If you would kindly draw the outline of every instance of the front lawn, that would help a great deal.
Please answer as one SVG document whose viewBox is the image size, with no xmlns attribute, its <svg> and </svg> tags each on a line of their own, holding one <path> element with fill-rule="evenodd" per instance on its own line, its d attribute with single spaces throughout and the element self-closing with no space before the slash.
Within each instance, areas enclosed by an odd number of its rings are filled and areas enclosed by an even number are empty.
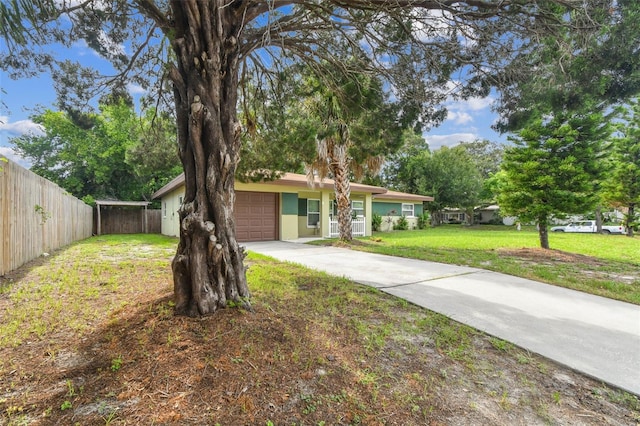
<svg viewBox="0 0 640 426">
<path fill-rule="evenodd" d="M 482 226 L 468 227 L 457 225 L 450 225 L 423 230 L 401 231 L 375 233 L 373 237 L 359 238 L 350 248 L 383 254 L 476 267 L 536 280 L 640 305 L 640 239 L 616 235 L 550 233 L 550 250 L 540 250 L 537 231 L 529 227 L 517 232 L 513 227 L 497 226 Z"/>
<path fill-rule="evenodd" d="M 246 259 L 254 312 L 226 308 L 209 317 L 196 319 L 173 316 L 170 261 L 178 241 L 161 236 L 96 236 L 34 261 L 0 279 L 0 425 L 75 425 L 387 425 L 502 424 L 634 424 L 640 420 L 640 404 L 635 396 L 614 389 L 447 318 L 365 286 L 254 254 Z"/>
</svg>

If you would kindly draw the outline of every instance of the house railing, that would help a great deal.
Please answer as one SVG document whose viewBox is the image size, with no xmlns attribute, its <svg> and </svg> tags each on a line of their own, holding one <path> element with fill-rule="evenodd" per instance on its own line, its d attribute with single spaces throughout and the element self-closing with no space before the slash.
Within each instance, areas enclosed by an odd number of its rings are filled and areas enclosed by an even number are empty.
<svg viewBox="0 0 640 426">
<path fill-rule="evenodd" d="M 356 237 L 359 236 L 365 236 L 366 228 L 366 222 L 365 217 L 360 217 L 352 219 L 351 223 L 352 231 L 352 236 Z M 338 221 L 332 218 L 330 221 L 330 230 L 329 237 L 334 238 L 339 236 L 339 230 Z"/>
</svg>

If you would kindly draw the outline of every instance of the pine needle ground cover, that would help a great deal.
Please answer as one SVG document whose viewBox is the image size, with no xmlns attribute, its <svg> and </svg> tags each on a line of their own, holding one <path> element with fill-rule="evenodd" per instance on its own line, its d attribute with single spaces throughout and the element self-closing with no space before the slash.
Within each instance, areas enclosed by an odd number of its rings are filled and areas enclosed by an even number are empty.
<svg viewBox="0 0 640 426">
<path fill-rule="evenodd" d="M 230 308 L 200 319 L 174 317 L 170 265 L 177 240 L 156 236 L 96 236 L 33 262 L 0 279 L 0 425 L 139 425 L 321 425 L 576 424 L 634 424 L 640 420 L 640 405 L 636 397 L 611 388 L 444 317 L 358 284 L 253 254 L 247 258 L 254 313 Z"/>
</svg>

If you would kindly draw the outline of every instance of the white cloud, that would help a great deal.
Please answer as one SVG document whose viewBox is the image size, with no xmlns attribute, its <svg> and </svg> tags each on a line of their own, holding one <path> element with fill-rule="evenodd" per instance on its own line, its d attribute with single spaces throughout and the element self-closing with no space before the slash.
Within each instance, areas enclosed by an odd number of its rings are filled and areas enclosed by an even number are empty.
<svg viewBox="0 0 640 426">
<path fill-rule="evenodd" d="M 28 161 L 21 157 L 15 152 L 13 148 L 4 146 L 0 146 L 0 156 L 6 157 L 8 159 L 16 163 L 25 168 L 28 168 L 32 165 Z M 2 164 L 0 161 L 0 168 L 2 168 Z"/>
<path fill-rule="evenodd" d="M 452 133 L 454 134 L 442 135 L 437 135 L 423 134 L 424 137 L 428 143 L 431 150 L 435 150 L 444 146 L 451 147 L 457 145 L 461 142 L 471 142 L 479 138 L 475 133 Z"/>
<path fill-rule="evenodd" d="M 485 109 L 491 107 L 494 101 L 494 98 L 490 96 L 483 98 L 474 97 L 460 103 L 464 104 L 469 109 L 473 111 L 477 111 Z"/>
<path fill-rule="evenodd" d="M 494 101 L 494 97 L 488 96 L 489 97 L 481 98 L 477 97 L 464 100 L 449 101 L 446 105 L 448 111 L 447 120 L 452 122 L 456 125 L 463 125 L 476 122 L 480 119 L 480 121 L 485 121 L 487 114 L 490 114 L 490 107 Z"/>
<path fill-rule="evenodd" d="M 130 95 L 142 94 L 146 93 L 146 91 L 142 86 L 132 83 L 128 83 L 126 87 Z"/>
<path fill-rule="evenodd" d="M 21 120 L 11 123 L 8 116 L 0 116 L 0 132 L 5 132 L 12 136 L 20 136 L 26 134 L 31 133 L 35 135 L 44 135 L 44 129 L 41 125 L 37 124 L 30 120 Z"/>
<path fill-rule="evenodd" d="M 415 20 L 413 27 L 413 35 L 420 41 L 426 43 L 439 36 L 445 36 L 451 25 L 450 21 L 451 13 L 440 10 L 429 10 L 427 11 L 416 11 L 412 12 L 412 16 Z"/>
<path fill-rule="evenodd" d="M 91 49 L 89 47 L 87 43 L 84 39 L 82 39 L 73 43 L 72 48 L 74 49 L 75 53 L 79 55 L 80 56 L 84 56 L 88 53 L 92 54 L 97 55 L 97 53 Z"/>
<path fill-rule="evenodd" d="M 9 121 L 9 117 L 1 114 L 0 119 L 0 155 L 1 155 L 17 163 L 23 167 L 28 168 L 32 165 L 28 161 L 18 155 L 11 146 L 7 146 L 8 142 L 7 139 L 13 137 L 18 137 L 25 134 L 44 135 L 44 130 L 42 126 L 30 120 L 20 120 L 13 123 Z"/>
<path fill-rule="evenodd" d="M 455 122 L 455 124 L 465 124 L 473 121 L 473 119 L 472 115 L 466 112 L 454 111 L 448 110 L 447 120 L 451 120 Z"/>
</svg>

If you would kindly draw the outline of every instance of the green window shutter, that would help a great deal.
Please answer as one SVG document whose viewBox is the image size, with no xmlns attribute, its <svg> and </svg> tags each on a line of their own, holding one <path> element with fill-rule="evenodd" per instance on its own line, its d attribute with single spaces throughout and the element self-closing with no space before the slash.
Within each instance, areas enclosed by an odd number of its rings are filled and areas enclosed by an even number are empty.
<svg viewBox="0 0 640 426">
<path fill-rule="evenodd" d="M 298 198 L 298 216 L 306 216 L 307 214 L 307 199 L 305 198 Z"/>
<path fill-rule="evenodd" d="M 372 208 L 373 212 L 378 214 L 381 216 L 400 216 L 402 212 L 402 203 L 385 202 L 375 201 L 372 204 Z M 390 212 L 395 211 L 392 213 Z"/>
<path fill-rule="evenodd" d="M 298 195 L 295 193 L 282 193 L 282 215 L 297 215 L 299 211 L 298 199 Z"/>
</svg>

